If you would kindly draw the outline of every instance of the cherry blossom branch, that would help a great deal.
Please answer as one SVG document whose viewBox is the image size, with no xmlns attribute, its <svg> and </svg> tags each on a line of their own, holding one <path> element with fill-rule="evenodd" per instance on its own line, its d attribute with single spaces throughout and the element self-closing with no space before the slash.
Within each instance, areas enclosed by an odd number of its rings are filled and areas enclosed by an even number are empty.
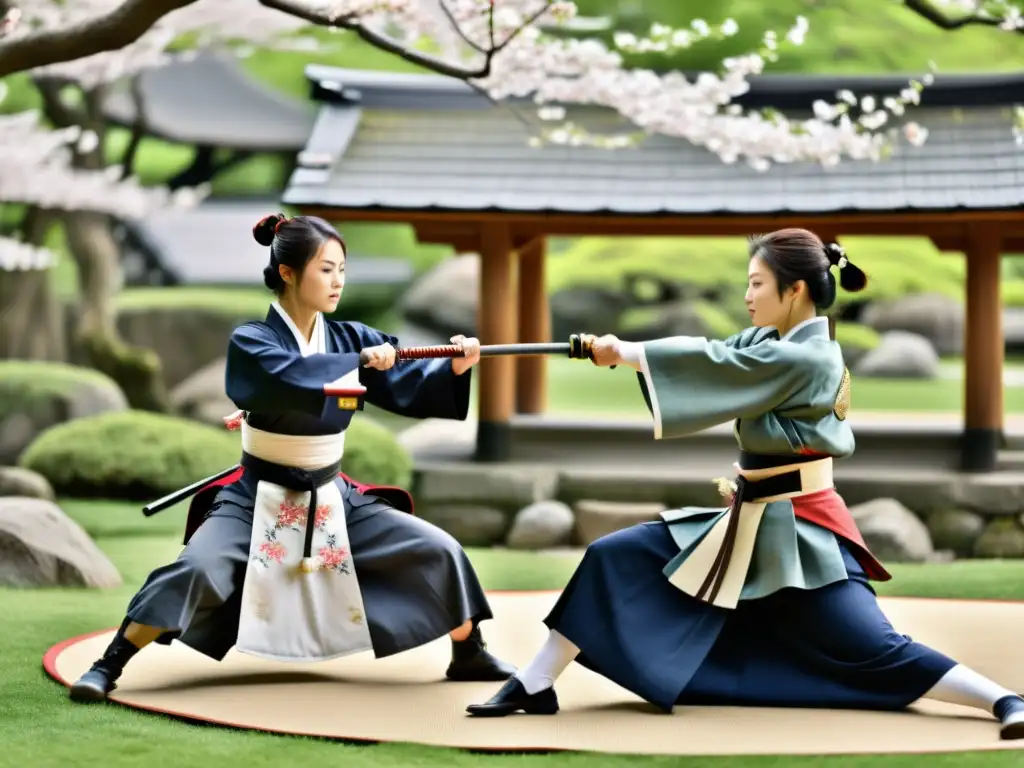
<svg viewBox="0 0 1024 768">
<path fill-rule="evenodd" d="M 903 0 L 904 7 L 939 28 L 948 31 L 955 31 L 970 26 L 997 27 L 1004 30 L 1024 34 L 1024 18 L 1019 7 L 1008 0 L 930 0 Z M 962 15 L 951 17 L 938 6 L 943 6 L 959 11 Z"/>
<path fill-rule="evenodd" d="M 532 28 L 540 18 L 562 4 L 555 0 L 545 0 L 540 7 L 512 29 L 504 40 L 496 43 L 494 26 L 495 2 L 490 0 L 488 13 L 489 45 L 485 47 L 469 39 L 466 32 L 443 0 L 439 0 L 443 12 L 452 22 L 460 37 L 485 57 L 480 64 L 473 66 L 455 64 L 444 59 L 412 48 L 405 43 L 365 24 L 363 16 L 371 14 L 354 11 L 337 13 L 309 6 L 308 0 L 258 0 L 262 6 L 280 11 L 318 26 L 351 30 L 369 44 L 415 65 L 439 74 L 467 81 L 487 78 L 492 74 L 495 57 L 502 53 L 526 30 Z M 405 10 L 405 3 L 400 0 L 372 2 L 368 0 L 367 5 L 381 6 L 384 11 L 390 5 L 395 12 Z"/>
<path fill-rule="evenodd" d="M 192 4 L 198 0 L 126 0 L 108 13 L 84 20 L 72 26 L 43 29 L 19 36 L 9 34 L 17 28 L 20 12 L 15 15 L 10 10 L 4 20 L 14 17 L 14 21 L 6 23 L 0 31 L 7 33 L 0 40 L 0 77 L 59 62 L 72 61 L 108 51 L 121 49 L 142 37 L 162 17 L 175 10 Z"/>
</svg>

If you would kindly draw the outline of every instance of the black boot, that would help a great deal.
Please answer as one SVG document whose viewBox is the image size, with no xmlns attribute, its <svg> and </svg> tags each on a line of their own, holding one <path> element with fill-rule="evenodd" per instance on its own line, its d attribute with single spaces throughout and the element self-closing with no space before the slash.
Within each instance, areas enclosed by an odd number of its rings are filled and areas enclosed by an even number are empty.
<svg viewBox="0 0 1024 768">
<path fill-rule="evenodd" d="M 483 704 L 468 706 L 466 711 L 471 715 L 478 717 L 503 717 L 521 711 L 530 715 L 555 715 L 559 709 L 557 696 L 553 688 L 548 688 L 529 695 L 518 678 L 513 677 L 505 683 L 495 696 Z"/>
<path fill-rule="evenodd" d="M 127 620 L 105 651 L 102 657 L 70 687 L 69 696 L 73 701 L 85 703 L 103 701 L 116 686 L 115 682 L 120 676 L 127 662 L 138 652 L 139 648 L 126 639 L 123 633 Z"/>
<path fill-rule="evenodd" d="M 446 675 L 449 680 L 463 682 L 486 682 L 507 680 L 517 672 L 515 667 L 500 660 L 488 652 L 479 627 L 474 623 L 471 633 L 466 640 L 459 642 L 452 641 L 452 657 Z"/>
<path fill-rule="evenodd" d="M 1024 739 L 1024 699 L 1020 696 L 1012 696 L 1008 695 L 997 701 L 993 708 L 993 713 L 1002 724 L 1000 735 L 1001 740 L 1011 740 Z"/>
</svg>

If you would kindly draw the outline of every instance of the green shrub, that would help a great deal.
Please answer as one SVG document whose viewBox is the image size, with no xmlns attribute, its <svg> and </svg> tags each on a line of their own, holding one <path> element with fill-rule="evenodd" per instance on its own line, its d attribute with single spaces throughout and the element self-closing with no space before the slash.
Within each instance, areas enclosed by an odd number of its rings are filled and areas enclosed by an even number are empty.
<svg viewBox="0 0 1024 768">
<path fill-rule="evenodd" d="M 551 293 L 582 285 L 624 290 L 624 274 L 641 273 L 701 289 L 725 290 L 722 309 L 731 314 L 742 312 L 742 292 L 746 281 L 747 252 L 745 239 L 740 237 L 592 237 L 561 244 L 562 250 L 550 253 L 547 285 Z M 856 237 L 840 238 L 851 259 L 868 274 L 868 287 L 858 295 L 838 291 L 838 302 L 895 298 L 914 293 L 939 292 L 962 302 L 965 290 L 965 258 L 960 254 L 939 252 L 926 237 Z M 1003 303 L 1009 306 L 1024 306 L 1024 280 L 1007 268 L 1001 286 Z"/>
<path fill-rule="evenodd" d="M 849 347 L 864 350 L 873 350 L 880 342 L 880 334 L 870 327 L 856 323 L 844 322 L 840 320 L 836 324 L 836 341 L 845 348 Z"/>
<path fill-rule="evenodd" d="M 136 500 L 150 500 L 190 484 L 236 463 L 239 459 L 240 445 L 238 434 L 199 423 L 165 415 L 132 410 L 84 418 L 56 425 L 40 434 L 25 450 L 19 460 L 20 465 L 40 473 L 50 481 L 58 495 L 85 498 L 122 498 Z"/>
<path fill-rule="evenodd" d="M 120 498 L 134 500 L 152 500 L 232 466 L 239 461 L 241 451 L 239 433 L 180 418 L 140 411 L 124 411 L 79 419 L 52 427 L 39 435 L 21 455 L 19 465 L 40 473 L 50 481 L 58 495 L 82 498 Z M 390 432 L 376 424 L 357 416 L 347 434 L 343 471 L 358 481 L 407 486 L 411 477 L 411 460 Z"/>
<path fill-rule="evenodd" d="M 362 483 L 371 483 L 409 488 L 412 479 L 413 461 L 392 432 L 363 414 L 357 414 L 346 432 L 345 454 L 342 463 L 343 471 L 350 477 Z"/>
</svg>

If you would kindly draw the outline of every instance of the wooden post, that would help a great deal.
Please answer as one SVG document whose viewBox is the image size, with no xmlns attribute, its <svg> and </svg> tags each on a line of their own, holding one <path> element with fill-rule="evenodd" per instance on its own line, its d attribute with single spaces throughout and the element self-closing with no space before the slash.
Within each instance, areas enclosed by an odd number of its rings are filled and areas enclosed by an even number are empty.
<svg viewBox="0 0 1024 768">
<path fill-rule="evenodd" d="M 546 238 L 539 236 L 522 248 L 519 253 L 519 340 L 523 342 L 551 342 L 551 324 L 545 277 L 546 253 Z M 547 360 L 544 356 L 528 357 L 516 358 L 516 409 L 517 413 L 532 414 L 542 413 L 546 410 L 547 390 Z"/>
<path fill-rule="evenodd" d="M 987 472 L 996 469 L 998 451 L 1001 446 L 1003 422 L 1003 377 L 1004 345 L 1000 277 L 1002 238 L 998 223 L 975 224 L 969 228 L 967 242 L 965 345 L 965 423 L 962 444 L 962 469 L 969 472 Z"/>
<path fill-rule="evenodd" d="M 517 277 L 516 262 L 508 226 L 502 223 L 483 223 L 480 232 L 480 292 L 478 312 L 479 337 L 482 344 L 502 344 L 515 343 L 517 334 Z M 514 357 L 500 356 L 481 360 L 479 367 L 479 414 L 476 447 L 476 461 L 506 461 L 510 454 L 510 422 L 515 404 L 516 362 Z"/>
</svg>

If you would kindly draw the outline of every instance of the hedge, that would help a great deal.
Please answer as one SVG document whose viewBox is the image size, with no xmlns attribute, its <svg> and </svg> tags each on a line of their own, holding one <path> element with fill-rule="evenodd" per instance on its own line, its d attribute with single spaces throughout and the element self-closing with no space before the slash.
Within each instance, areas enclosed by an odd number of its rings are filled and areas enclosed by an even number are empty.
<svg viewBox="0 0 1024 768">
<path fill-rule="evenodd" d="M 67 497 L 124 499 L 139 501 L 152 500 L 238 463 L 240 456 L 239 433 L 172 416 L 139 411 L 123 411 L 79 419 L 57 425 L 41 433 L 25 450 L 19 459 L 19 465 L 38 472 L 49 480 L 58 495 Z M 347 433 L 343 472 L 362 482 L 407 486 L 411 481 L 412 461 L 389 431 L 360 415 L 354 420 Z"/>
</svg>

